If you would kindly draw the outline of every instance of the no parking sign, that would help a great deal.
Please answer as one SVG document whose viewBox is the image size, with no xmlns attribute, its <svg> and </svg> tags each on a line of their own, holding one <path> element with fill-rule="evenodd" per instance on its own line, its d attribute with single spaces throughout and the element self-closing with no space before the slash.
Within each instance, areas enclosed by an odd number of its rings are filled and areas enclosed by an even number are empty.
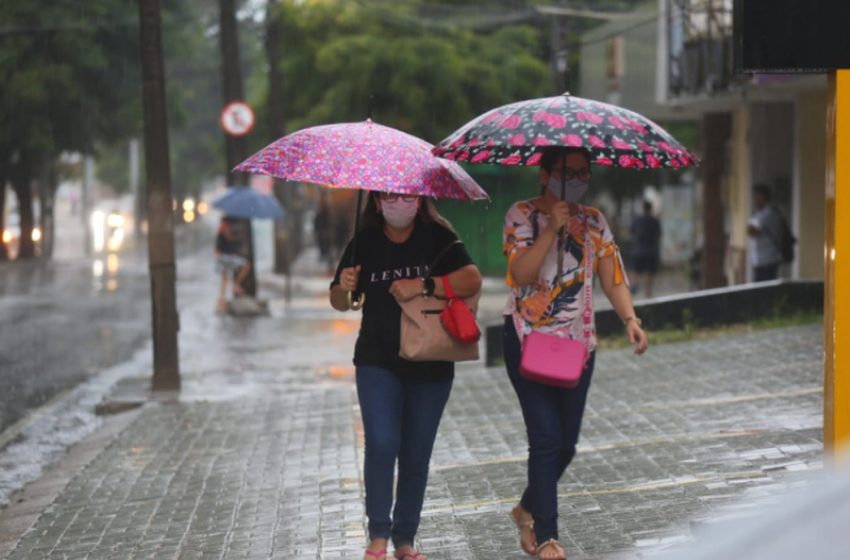
<svg viewBox="0 0 850 560">
<path fill-rule="evenodd" d="M 224 107 L 220 116 L 220 123 L 225 132 L 229 135 L 237 137 L 243 136 L 247 134 L 253 129 L 255 122 L 255 116 L 253 110 L 247 103 L 240 101 L 233 101 Z"/>
</svg>

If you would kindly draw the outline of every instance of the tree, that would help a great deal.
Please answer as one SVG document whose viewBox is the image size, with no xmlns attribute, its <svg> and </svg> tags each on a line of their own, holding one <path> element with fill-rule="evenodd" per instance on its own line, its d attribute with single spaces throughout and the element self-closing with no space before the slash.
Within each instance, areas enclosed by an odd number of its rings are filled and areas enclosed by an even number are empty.
<svg viewBox="0 0 850 560">
<path fill-rule="evenodd" d="M 218 123 L 218 115 L 221 108 L 219 50 L 213 31 L 217 24 L 217 5 L 169 0 L 163 3 L 162 23 L 163 31 L 163 47 L 166 54 L 165 66 L 169 125 L 169 137 L 172 166 L 174 196 L 179 199 L 198 195 L 205 180 L 218 173 L 225 165 Z M 126 192 L 129 172 L 126 139 L 142 134 L 140 116 L 136 114 L 133 126 L 121 141 L 98 142 L 95 147 L 98 158 L 98 177 L 113 187 L 116 192 Z M 138 91 L 134 91 L 127 100 L 130 110 L 139 112 Z"/>
<path fill-rule="evenodd" d="M 542 38 L 539 30 L 529 25 L 510 25 L 486 32 L 430 24 L 428 19 L 418 15 L 422 1 L 356 3 L 333 0 L 287 1 L 277 3 L 281 46 L 280 71 L 285 78 L 282 88 L 288 130 L 325 122 L 360 120 L 367 116 L 370 96 L 374 98 L 373 117 L 380 122 L 403 129 L 431 141 L 439 140 L 462 122 L 491 107 L 525 97 L 534 97 L 548 93 L 548 67 L 538 56 Z"/>
<path fill-rule="evenodd" d="M 92 0 L 83 4 L 53 3 L 45 5 L 22 1 L 0 3 L 0 19 L 9 24 L 0 35 L 0 71 L 7 79 L 0 93 L 0 159 L 6 167 L 19 204 L 21 229 L 19 259 L 35 256 L 31 237 L 34 221 L 32 184 L 34 179 L 56 180 L 50 167 L 62 151 L 92 152 L 95 138 L 99 136 L 106 139 L 119 137 L 126 129 L 133 111 L 127 102 L 129 88 L 138 84 L 134 77 L 123 72 L 128 68 L 123 63 L 136 49 L 135 27 L 125 19 L 116 19 L 116 14 L 132 13 L 133 0 Z M 55 185 L 42 185 L 42 208 L 50 208 Z"/>
<path fill-rule="evenodd" d="M 8 78 L 0 92 L 0 169 L 5 169 L 19 200 L 21 215 L 21 258 L 32 256 L 31 231 L 35 223 L 32 202 L 34 181 L 39 184 L 43 222 L 49 224 L 51 203 L 59 177 L 54 161 L 62 151 L 104 155 L 104 177 L 120 193 L 127 185 L 126 140 L 141 135 L 141 85 L 138 46 L 138 21 L 132 16 L 136 11 L 136 0 L 88 0 L 84 2 L 35 3 L 24 0 L 10 0 L 0 3 L 0 19 L 5 23 L 0 33 L 0 73 Z M 211 10 L 195 3 L 165 0 L 163 10 L 165 49 L 173 55 L 168 60 L 170 126 L 179 133 L 173 135 L 172 159 L 181 163 L 175 167 L 175 191 L 179 197 L 199 192 L 203 180 L 214 173 L 213 167 L 223 159 L 215 140 L 220 99 L 215 94 L 218 69 L 215 45 L 209 36 Z"/>
</svg>

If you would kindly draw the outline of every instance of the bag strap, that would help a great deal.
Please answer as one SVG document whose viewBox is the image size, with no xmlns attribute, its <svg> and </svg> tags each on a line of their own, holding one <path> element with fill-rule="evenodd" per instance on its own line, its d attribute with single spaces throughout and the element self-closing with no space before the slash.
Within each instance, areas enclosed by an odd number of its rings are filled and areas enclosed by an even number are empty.
<svg viewBox="0 0 850 560">
<path fill-rule="evenodd" d="M 584 308 L 582 313 L 583 325 L 583 337 L 589 352 L 590 339 L 592 335 L 592 322 L 593 316 L 592 299 L 593 281 L 594 275 L 592 255 L 593 255 L 593 247 L 592 236 L 589 225 L 589 217 L 584 206 L 579 206 L 584 218 L 584 289 L 585 293 L 584 302 Z"/>
<path fill-rule="evenodd" d="M 585 294 L 584 309 L 582 315 L 584 325 L 583 334 L 586 346 L 589 346 L 592 330 L 593 308 L 592 310 L 593 269 L 592 258 L 593 248 L 588 215 L 585 206 L 579 204 L 579 208 L 584 218 L 584 270 L 585 274 L 584 281 Z M 560 233 L 556 242 L 559 260 L 556 281 L 560 283 L 562 274 L 563 252 L 565 248 L 561 243 L 561 236 Z M 519 298 L 516 298 L 514 320 L 518 335 L 522 337 L 517 318 L 521 302 Z M 537 218 L 535 213 L 534 220 L 536 226 L 537 224 Z"/>
<path fill-rule="evenodd" d="M 447 275 L 441 276 L 441 278 L 444 289 L 446 299 L 451 300 L 456 298 L 456 295 L 452 288 Z"/>
<path fill-rule="evenodd" d="M 424 278 L 430 278 L 434 269 L 439 261 L 448 253 L 448 251 L 456 245 L 462 245 L 463 243 L 460 239 L 456 239 L 451 242 L 442 249 L 433 260 L 430 266 L 427 274 Z"/>
</svg>

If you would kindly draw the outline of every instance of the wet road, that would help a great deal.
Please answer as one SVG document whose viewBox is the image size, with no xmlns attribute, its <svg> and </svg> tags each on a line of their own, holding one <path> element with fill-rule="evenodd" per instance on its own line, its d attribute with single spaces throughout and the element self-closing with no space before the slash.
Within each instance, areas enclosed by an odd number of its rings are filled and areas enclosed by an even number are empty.
<svg viewBox="0 0 850 560">
<path fill-rule="evenodd" d="M 75 386 L 99 371 L 127 360 L 150 337 L 150 306 L 146 248 L 143 243 L 138 249 L 107 257 L 60 262 L 0 263 L 0 409 L 0 432 L 26 415 L 27 411 L 40 406 L 62 392 Z M 179 239 L 178 253 L 195 253 L 199 250 L 193 237 L 185 235 Z"/>
<path fill-rule="evenodd" d="M 149 331 L 150 305 L 144 255 L 137 252 L 98 260 L 57 263 L 52 262 L 8 263 L 0 266 L 0 387 L 0 431 L 22 417 L 28 409 L 37 407 L 64 390 L 69 389 L 100 369 L 123 361 L 143 342 Z"/>
</svg>

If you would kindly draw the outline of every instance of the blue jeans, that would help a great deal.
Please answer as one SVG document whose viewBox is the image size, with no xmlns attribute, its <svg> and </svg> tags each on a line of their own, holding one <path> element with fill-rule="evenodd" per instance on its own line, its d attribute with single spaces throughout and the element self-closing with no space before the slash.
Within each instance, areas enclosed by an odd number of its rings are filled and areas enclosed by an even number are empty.
<svg viewBox="0 0 850 560">
<path fill-rule="evenodd" d="M 380 367 L 356 367 L 356 384 L 365 434 L 365 466 L 366 510 L 370 539 L 391 537 L 396 547 L 413 543 L 419 524 L 426 486 L 430 459 L 439 424 L 452 387 L 452 380 L 433 382 L 425 381 Z M 398 461 L 398 475 L 395 506 L 390 518 L 390 512 L 393 502 L 393 483 L 396 461 Z"/>
<path fill-rule="evenodd" d="M 575 455 L 587 395 L 591 380 L 596 354 L 592 353 L 578 385 L 570 389 L 549 386 L 527 380 L 519 374 L 521 346 L 511 317 L 506 317 L 504 329 L 503 351 L 507 371 L 520 403 L 529 441 L 528 482 L 521 499 L 521 506 L 534 517 L 534 528 L 538 542 L 542 543 L 551 538 L 558 539 L 558 526 L 557 483 Z"/>
</svg>

